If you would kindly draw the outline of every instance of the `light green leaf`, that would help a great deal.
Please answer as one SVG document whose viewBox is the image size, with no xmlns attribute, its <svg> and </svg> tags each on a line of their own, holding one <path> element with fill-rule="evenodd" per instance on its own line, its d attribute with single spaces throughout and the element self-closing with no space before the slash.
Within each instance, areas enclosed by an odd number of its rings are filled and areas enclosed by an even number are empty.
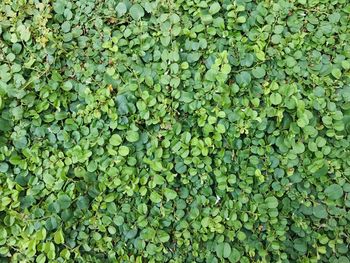
<svg viewBox="0 0 350 263">
<path fill-rule="evenodd" d="M 272 196 L 268 197 L 265 200 L 265 202 L 268 208 L 277 208 L 278 206 L 278 201 L 276 197 Z"/>
<path fill-rule="evenodd" d="M 129 149 L 127 146 L 120 146 L 118 152 L 121 156 L 126 156 L 128 155 L 130 150 Z"/>
<path fill-rule="evenodd" d="M 167 201 L 172 200 L 174 200 L 177 196 L 177 192 L 171 189 L 167 188 L 164 189 L 164 194 L 167 199 Z"/>
<path fill-rule="evenodd" d="M 136 131 L 128 131 L 127 135 L 126 136 L 127 141 L 132 142 L 137 142 L 139 139 L 139 133 Z"/>
<path fill-rule="evenodd" d="M 63 244 L 64 242 L 64 236 L 62 230 L 63 229 L 60 229 L 56 231 L 54 235 L 54 242 L 57 244 Z"/>
<path fill-rule="evenodd" d="M 219 123 L 217 126 L 216 130 L 220 133 L 225 133 L 226 129 L 224 125 Z"/>
<path fill-rule="evenodd" d="M 213 5 L 212 3 L 209 9 L 209 13 L 213 15 L 214 14 L 218 13 L 220 11 L 221 7 L 219 3 L 218 2 L 214 2 Z"/>
<path fill-rule="evenodd" d="M 239 16 L 237 19 L 237 23 L 238 23 L 242 24 L 246 22 L 246 17 L 242 16 Z"/>
<path fill-rule="evenodd" d="M 157 233 L 157 237 L 158 237 L 160 242 L 163 243 L 168 242 L 170 238 L 169 234 L 166 232 L 162 230 L 159 230 Z"/>
<path fill-rule="evenodd" d="M 145 13 L 144 14 L 144 10 L 141 5 L 137 4 L 133 4 L 135 5 L 132 5 L 129 11 L 129 12 L 131 16 L 134 20 L 139 20 L 143 17 Z"/>
<path fill-rule="evenodd" d="M 19 34 L 20 39 L 26 42 L 30 40 L 31 34 L 28 28 L 22 24 L 20 24 L 17 28 L 18 36 Z"/>
<path fill-rule="evenodd" d="M 113 134 L 110 139 L 109 142 L 112 146 L 119 146 L 122 142 L 122 138 L 117 134 Z"/>
<path fill-rule="evenodd" d="M 277 105 L 279 105 L 282 101 L 282 96 L 278 93 L 272 93 L 270 96 L 270 100 L 272 104 Z"/>
<path fill-rule="evenodd" d="M 230 253 L 229 259 L 228 257 L 229 262 L 234 263 L 239 262 L 240 257 L 241 257 L 240 253 L 236 248 L 232 248 L 231 255 Z"/>
<path fill-rule="evenodd" d="M 342 68 L 346 70 L 349 70 L 350 68 L 350 62 L 347 60 L 345 60 L 341 62 Z"/>
<path fill-rule="evenodd" d="M 159 174 L 155 174 L 154 177 L 153 181 L 154 181 L 155 184 L 160 185 L 164 184 L 165 183 L 165 179 L 160 175 Z"/>
<path fill-rule="evenodd" d="M 340 78 L 342 74 L 340 69 L 336 68 L 333 68 L 331 72 L 334 77 L 338 79 Z"/>
<path fill-rule="evenodd" d="M 127 9 L 126 5 L 122 2 L 119 2 L 117 6 L 116 5 L 116 9 L 118 17 L 122 17 L 125 13 L 126 15 Z"/>
<path fill-rule="evenodd" d="M 160 195 L 156 192 L 152 192 L 150 196 L 150 200 L 154 203 L 158 203 L 161 202 L 162 199 Z"/>
</svg>

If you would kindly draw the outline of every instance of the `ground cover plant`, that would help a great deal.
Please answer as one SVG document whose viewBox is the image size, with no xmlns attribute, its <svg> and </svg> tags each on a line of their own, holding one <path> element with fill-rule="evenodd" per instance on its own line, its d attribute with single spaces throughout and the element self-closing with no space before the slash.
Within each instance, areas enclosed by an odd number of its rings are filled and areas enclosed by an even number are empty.
<svg viewBox="0 0 350 263">
<path fill-rule="evenodd" d="M 154 0 L 1 0 L 0 5 L 0 262 L 331 262 L 346 263 L 350 261 L 350 157 L 349 152 L 350 110 L 350 3 L 346 0 Z"/>
</svg>

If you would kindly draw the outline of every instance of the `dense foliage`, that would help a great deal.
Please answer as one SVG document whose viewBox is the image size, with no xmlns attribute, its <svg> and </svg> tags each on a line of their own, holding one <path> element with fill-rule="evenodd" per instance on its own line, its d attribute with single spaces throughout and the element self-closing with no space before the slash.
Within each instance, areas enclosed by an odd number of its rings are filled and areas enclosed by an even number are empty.
<svg viewBox="0 0 350 263">
<path fill-rule="evenodd" d="M 350 5 L 348 0 L 202 0 L 0 0 L 0 262 L 308 262 L 331 262 L 346 263 L 350 261 L 350 156 L 349 151 L 350 111 Z"/>
</svg>

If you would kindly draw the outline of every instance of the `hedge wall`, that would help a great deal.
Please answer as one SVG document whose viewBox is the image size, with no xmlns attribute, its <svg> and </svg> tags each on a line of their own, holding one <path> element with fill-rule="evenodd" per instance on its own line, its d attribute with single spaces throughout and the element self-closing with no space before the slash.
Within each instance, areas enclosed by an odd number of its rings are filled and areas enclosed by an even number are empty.
<svg viewBox="0 0 350 263">
<path fill-rule="evenodd" d="M 350 223 L 350 5 L 348 0 L 153 0 L 1 0 L 0 5 L 0 262 L 7 262 L 277 262 L 328 262 L 349 263 Z"/>
</svg>

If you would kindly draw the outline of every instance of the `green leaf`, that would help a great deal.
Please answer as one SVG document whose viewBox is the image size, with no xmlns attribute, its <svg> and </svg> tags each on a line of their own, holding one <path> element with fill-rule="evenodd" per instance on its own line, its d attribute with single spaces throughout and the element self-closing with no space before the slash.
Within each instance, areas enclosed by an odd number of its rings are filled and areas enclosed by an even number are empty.
<svg viewBox="0 0 350 263">
<path fill-rule="evenodd" d="M 177 196 L 177 192 L 171 189 L 167 188 L 164 189 L 164 194 L 167 199 L 167 201 L 174 200 Z"/>
<path fill-rule="evenodd" d="M 52 260 L 53 259 L 56 257 L 55 249 L 55 245 L 51 242 L 47 243 L 47 246 L 45 250 L 47 254 L 47 257 Z"/>
<path fill-rule="evenodd" d="M 182 174 L 186 172 L 187 170 L 187 166 L 185 164 L 181 163 L 177 163 L 175 166 L 175 171 L 180 174 Z"/>
<path fill-rule="evenodd" d="M 60 206 L 61 210 L 68 209 L 66 208 L 70 207 L 71 203 L 71 199 L 67 194 L 63 194 L 58 197 L 58 203 Z"/>
<path fill-rule="evenodd" d="M 221 69 L 221 72 L 225 74 L 229 74 L 231 71 L 231 66 L 228 64 L 224 64 Z"/>
<path fill-rule="evenodd" d="M 322 219 L 327 218 L 328 214 L 326 209 L 325 206 L 321 205 L 320 205 L 313 207 L 313 215 L 318 218 Z"/>
<path fill-rule="evenodd" d="M 214 3 L 210 5 L 209 12 L 209 13 L 213 15 L 214 14 L 218 13 L 220 11 L 221 7 L 219 3 L 218 2 L 214 2 Z"/>
<path fill-rule="evenodd" d="M 170 238 L 169 234 L 162 230 L 158 231 L 157 232 L 157 237 L 158 237 L 160 242 L 163 243 L 168 242 Z"/>
<path fill-rule="evenodd" d="M 242 24 L 246 22 L 246 17 L 242 16 L 239 16 L 237 19 L 237 23 L 238 23 Z"/>
<path fill-rule="evenodd" d="M 237 75 L 236 76 L 236 80 L 238 84 L 239 85 L 244 87 L 248 85 L 249 83 L 250 85 L 251 80 L 251 76 L 248 72 L 244 71 L 242 72 Z"/>
<path fill-rule="evenodd" d="M 130 151 L 128 147 L 126 146 L 120 146 L 118 152 L 121 156 L 126 156 L 128 155 Z"/>
<path fill-rule="evenodd" d="M 226 129 L 224 125 L 222 124 L 218 124 L 216 130 L 220 133 L 225 133 L 226 131 Z"/>
<path fill-rule="evenodd" d="M 117 226 L 122 226 L 124 222 L 124 218 L 121 216 L 116 216 L 113 221 Z"/>
<path fill-rule="evenodd" d="M 0 165 L 0 172 L 2 173 L 6 173 L 8 171 L 9 167 L 9 165 L 7 163 L 3 162 L 1 162 Z"/>
<path fill-rule="evenodd" d="M 294 243 L 294 248 L 298 251 L 302 253 L 305 253 L 307 250 L 307 244 L 305 240 L 300 238 L 299 238 L 295 240 Z"/>
<path fill-rule="evenodd" d="M 129 12 L 131 16 L 134 20 L 139 20 L 143 17 L 145 13 L 144 14 L 144 10 L 141 5 L 137 4 L 133 4 L 129 10 Z"/>
<path fill-rule="evenodd" d="M 342 197 L 343 195 L 343 190 L 341 186 L 337 184 L 333 184 L 329 186 L 324 190 L 325 195 L 329 197 L 328 198 L 332 200 L 336 200 Z"/>
<path fill-rule="evenodd" d="M 282 100 L 282 96 L 278 93 L 272 93 L 270 96 L 270 100 L 272 104 L 277 105 L 281 104 Z"/>
<path fill-rule="evenodd" d="M 6 132 L 11 130 L 12 126 L 11 122 L 8 120 L 2 119 L 0 116 L 0 131 Z"/>
<path fill-rule="evenodd" d="M 142 239 L 147 240 L 151 240 L 155 237 L 156 233 L 156 232 L 153 228 L 149 227 L 145 228 L 147 229 L 142 230 L 141 234 L 140 235 Z"/>
<path fill-rule="evenodd" d="M 65 21 L 61 26 L 63 32 L 68 33 L 71 29 L 71 25 L 69 21 Z"/>
<path fill-rule="evenodd" d="M 160 195 L 156 192 L 152 192 L 150 196 L 150 200 L 154 203 L 158 203 L 161 202 L 162 199 Z"/>
<path fill-rule="evenodd" d="M 36 259 L 36 263 L 45 263 L 46 261 L 46 256 L 44 254 L 40 254 Z"/>
<path fill-rule="evenodd" d="M 125 13 L 126 15 L 127 9 L 126 5 L 122 2 L 119 2 L 117 6 L 116 5 L 116 9 L 118 17 L 122 17 Z"/>
<path fill-rule="evenodd" d="M 28 139 L 24 136 L 20 136 L 22 137 L 18 137 L 13 140 L 13 142 L 14 146 L 18 149 L 23 149 L 27 146 L 28 142 Z"/>
<path fill-rule="evenodd" d="M 333 68 L 331 72 L 334 77 L 338 79 L 340 78 L 342 74 L 340 69 L 336 68 Z"/>
<path fill-rule="evenodd" d="M 230 244 L 225 242 L 224 245 L 223 252 L 223 256 L 224 258 L 228 258 L 230 256 L 231 252 L 231 248 Z"/>
<path fill-rule="evenodd" d="M 262 67 L 256 67 L 256 68 L 252 70 L 252 73 L 255 78 L 263 78 L 265 76 L 266 72 L 264 68 Z"/>
<path fill-rule="evenodd" d="M 272 196 L 268 197 L 265 200 L 265 202 L 268 208 L 277 208 L 278 206 L 278 201 L 276 197 Z"/>
<path fill-rule="evenodd" d="M 30 40 L 31 34 L 28 28 L 22 24 L 20 24 L 17 28 L 18 36 L 19 34 L 20 39 L 26 42 Z"/>
<path fill-rule="evenodd" d="M 71 81 L 67 81 L 63 83 L 62 89 L 66 91 L 70 91 L 73 87 L 73 85 Z"/>
<path fill-rule="evenodd" d="M 307 125 L 309 124 L 309 120 L 307 118 L 303 117 L 301 119 L 300 117 L 297 121 L 297 125 L 302 128 L 303 128 Z"/>
<path fill-rule="evenodd" d="M 122 142 L 122 137 L 121 139 L 120 135 L 116 134 L 113 134 L 110 139 L 109 142 L 112 146 L 119 146 Z"/>
<path fill-rule="evenodd" d="M 294 57 L 289 56 L 288 58 L 287 56 L 286 62 L 288 67 L 294 67 L 297 63 L 297 62 L 294 58 Z"/>
<path fill-rule="evenodd" d="M 139 133 L 135 131 L 129 131 L 126 136 L 127 141 L 132 142 L 137 142 L 139 139 Z"/>
<path fill-rule="evenodd" d="M 57 244 L 63 244 L 64 242 L 64 236 L 62 230 L 63 229 L 60 229 L 56 231 L 54 235 L 54 242 Z"/>
<path fill-rule="evenodd" d="M 223 243 L 221 243 L 217 245 L 216 249 L 216 253 L 219 258 L 228 258 L 230 256 L 232 249 L 231 251 L 231 247 L 229 243 L 225 242 Z"/>
<path fill-rule="evenodd" d="M 160 185 L 164 184 L 165 183 L 165 179 L 160 175 L 159 174 L 155 174 L 154 177 L 153 181 L 154 181 L 155 184 Z"/>
<path fill-rule="evenodd" d="M 78 208 L 82 210 L 84 210 L 88 209 L 89 205 L 89 201 L 87 197 L 83 197 L 81 196 L 77 199 L 77 203 L 76 203 Z"/>
<path fill-rule="evenodd" d="M 350 62 L 347 60 L 345 60 L 341 62 L 342 68 L 346 70 L 349 70 L 350 68 Z"/>
<path fill-rule="evenodd" d="M 230 261 L 228 262 L 234 263 L 239 262 L 241 255 L 240 253 L 236 248 L 232 248 L 232 251 L 228 259 Z"/>
<path fill-rule="evenodd" d="M 53 3 L 53 7 L 54 11 L 58 14 L 63 14 L 65 9 L 65 2 L 63 1 L 57 1 Z"/>
</svg>

